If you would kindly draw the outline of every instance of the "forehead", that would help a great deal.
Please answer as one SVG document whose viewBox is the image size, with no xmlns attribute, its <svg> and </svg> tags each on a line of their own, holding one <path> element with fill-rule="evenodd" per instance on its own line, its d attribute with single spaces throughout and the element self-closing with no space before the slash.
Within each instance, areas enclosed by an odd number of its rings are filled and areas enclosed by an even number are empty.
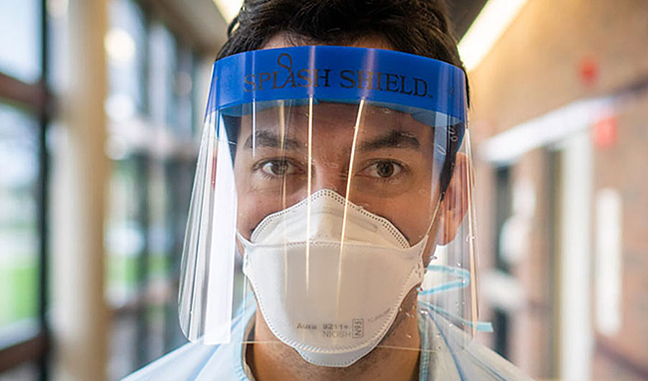
<svg viewBox="0 0 648 381">
<path fill-rule="evenodd" d="M 262 49 L 268 49 L 289 47 L 305 45 L 317 45 L 317 41 L 308 41 L 308 39 L 302 36 L 292 34 L 284 31 L 276 34 L 268 40 Z M 395 50 L 385 37 L 378 35 L 366 35 L 358 38 L 352 42 L 342 45 L 353 47 L 359 47 L 380 49 Z"/>
<path fill-rule="evenodd" d="M 386 133 L 393 131 L 404 131 L 420 136 L 427 135 L 432 128 L 415 120 L 410 114 L 385 107 L 363 104 L 322 103 L 311 105 L 301 103 L 293 107 L 289 101 L 280 106 L 260 108 L 255 112 L 242 117 L 241 134 L 250 134 L 252 129 L 259 130 L 274 130 L 281 134 L 297 136 L 305 135 L 310 128 L 314 134 L 332 134 L 336 136 L 353 133 L 355 126 L 359 127 L 359 136 L 369 136 Z"/>
</svg>

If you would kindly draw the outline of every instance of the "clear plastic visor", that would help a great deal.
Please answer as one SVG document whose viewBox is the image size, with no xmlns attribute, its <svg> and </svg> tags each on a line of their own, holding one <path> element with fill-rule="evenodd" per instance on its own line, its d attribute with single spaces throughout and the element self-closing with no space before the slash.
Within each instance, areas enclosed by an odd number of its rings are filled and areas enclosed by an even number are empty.
<svg viewBox="0 0 648 381">
<path fill-rule="evenodd" d="M 262 101 L 212 110 L 207 116 L 198 164 L 183 260 L 180 299 L 180 323 L 189 340 L 202 339 L 206 344 L 251 343 L 295 350 L 309 363 L 327 366 L 348 366 L 378 348 L 429 351 L 456 351 L 469 343 L 477 326 L 474 249 L 474 216 L 471 192 L 473 183 L 467 132 L 462 121 L 441 112 L 363 99 L 344 102 L 318 99 L 316 94 L 299 99 Z"/>
</svg>

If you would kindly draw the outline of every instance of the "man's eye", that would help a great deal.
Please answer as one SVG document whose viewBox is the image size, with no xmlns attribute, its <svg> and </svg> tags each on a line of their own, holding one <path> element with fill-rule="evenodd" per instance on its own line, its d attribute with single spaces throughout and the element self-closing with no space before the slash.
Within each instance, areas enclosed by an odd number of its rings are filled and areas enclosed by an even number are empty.
<svg viewBox="0 0 648 381">
<path fill-rule="evenodd" d="M 401 165 L 393 161 L 388 161 L 379 161 L 375 163 L 364 169 L 361 173 L 366 176 L 375 177 L 386 179 L 393 177 L 399 174 L 403 169 Z"/>
<path fill-rule="evenodd" d="M 285 160 L 272 160 L 265 163 L 261 166 L 261 170 L 266 174 L 272 176 L 283 176 L 293 174 L 297 172 L 298 170 L 296 166 Z"/>
</svg>

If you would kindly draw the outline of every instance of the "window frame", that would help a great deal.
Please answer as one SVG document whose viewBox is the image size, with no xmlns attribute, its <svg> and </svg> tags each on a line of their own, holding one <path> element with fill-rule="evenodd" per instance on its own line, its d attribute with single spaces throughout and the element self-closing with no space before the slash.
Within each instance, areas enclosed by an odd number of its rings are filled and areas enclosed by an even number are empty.
<svg viewBox="0 0 648 381">
<path fill-rule="evenodd" d="M 50 166 L 47 146 L 47 133 L 48 125 L 53 116 L 55 109 L 56 99 L 48 87 L 48 16 L 46 6 L 46 0 L 40 0 L 40 17 L 39 21 L 41 32 L 39 36 L 41 76 L 36 83 L 28 83 L 15 78 L 4 73 L 0 72 L 0 101 L 25 110 L 36 116 L 39 122 L 38 141 L 38 161 L 37 204 L 37 229 L 38 237 L 37 270 L 38 286 L 37 328 L 35 332 L 28 329 L 16 333 L 16 338 L 0 348 L 0 375 L 4 372 L 29 362 L 34 362 L 39 370 L 38 379 L 44 381 L 49 379 L 49 369 L 48 360 L 50 352 L 51 337 L 47 313 L 49 302 L 48 256 L 49 252 L 48 220 L 50 209 L 48 199 Z"/>
</svg>

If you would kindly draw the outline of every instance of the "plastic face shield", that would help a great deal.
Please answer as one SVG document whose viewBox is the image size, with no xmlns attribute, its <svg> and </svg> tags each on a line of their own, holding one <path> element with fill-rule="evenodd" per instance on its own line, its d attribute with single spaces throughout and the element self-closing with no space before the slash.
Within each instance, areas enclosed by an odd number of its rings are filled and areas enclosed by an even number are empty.
<svg viewBox="0 0 648 381">
<path fill-rule="evenodd" d="M 312 363 L 337 366 L 349 365 L 344 353 L 354 352 L 362 357 L 378 346 L 434 351 L 443 348 L 459 351 L 470 342 L 477 327 L 477 313 L 474 214 L 472 196 L 473 180 L 466 117 L 465 80 L 462 70 L 440 61 L 392 51 L 349 47 L 311 46 L 246 52 L 215 62 L 184 247 L 179 300 L 180 324 L 187 338 L 210 344 L 253 342 L 258 345 L 280 341 L 293 347 Z M 244 333 L 251 324 L 272 334 L 263 337 Z M 321 359 L 319 355 L 339 355 L 339 359 Z M 419 336 L 402 327 L 418 327 Z"/>
</svg>

